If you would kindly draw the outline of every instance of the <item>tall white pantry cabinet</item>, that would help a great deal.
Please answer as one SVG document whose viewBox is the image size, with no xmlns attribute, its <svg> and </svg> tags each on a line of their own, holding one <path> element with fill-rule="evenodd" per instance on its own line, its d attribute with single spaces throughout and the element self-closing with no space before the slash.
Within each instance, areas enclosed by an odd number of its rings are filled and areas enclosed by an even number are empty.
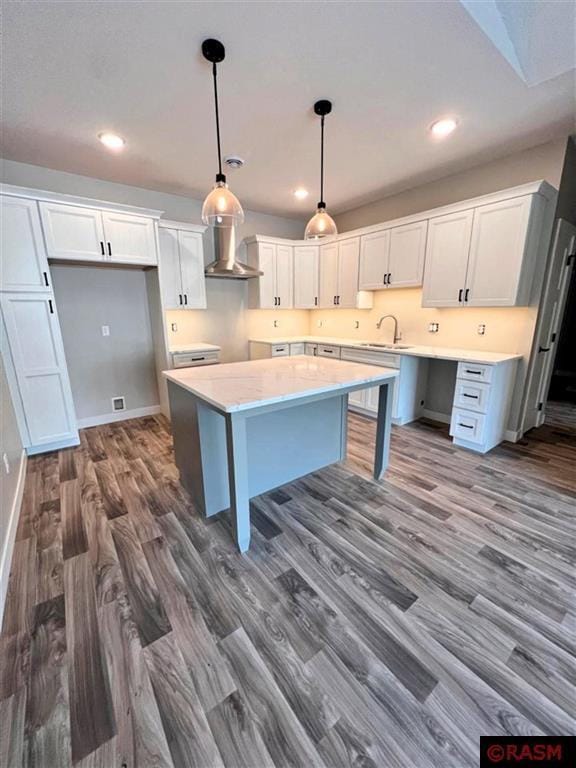
<svg viewBox="0 0 576 768">
<path fill-rule="evenodd" d="M 37 201 L 1 194 L 0 201 L 2 218 L 1 235 L 1 255 L 2 263 L 0 289 L 1 331 L 1 349 L 21 434 L 28 453 L 34 453 L 79 443 L 74 406 L 41 225 Z"/>
</svg>

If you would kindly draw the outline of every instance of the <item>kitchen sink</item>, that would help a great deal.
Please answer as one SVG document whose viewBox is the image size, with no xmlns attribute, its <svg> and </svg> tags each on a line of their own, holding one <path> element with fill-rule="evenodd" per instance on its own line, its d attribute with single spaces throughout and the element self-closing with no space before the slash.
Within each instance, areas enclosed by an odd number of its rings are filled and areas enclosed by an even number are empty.
<svg viewBox="0 0 576 768">
<path fill-rule="evenodd" d="M 392 344 L 376 343 L 368 342 L 364 342 L 360 344 L 362 346 L 380 348 L 395 350 L 402 350 L 409 349 L 412 347 L 409 345 Z"/>
</svg>

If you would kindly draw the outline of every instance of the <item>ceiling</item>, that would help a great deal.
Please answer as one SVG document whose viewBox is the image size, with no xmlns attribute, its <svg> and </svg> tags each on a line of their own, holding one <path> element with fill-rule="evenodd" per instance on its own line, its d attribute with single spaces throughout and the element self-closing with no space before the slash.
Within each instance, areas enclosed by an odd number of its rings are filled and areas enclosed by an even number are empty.
<svg viewBox="0 0 576 768">
<path fill-rule="evenodd" d="M 202 40 L 212 35 L 225 43 L 228 57 L 219 68 L 223 153 L 243 156 L 246 167 L 228 174 L 228 181 L 247 208 L 301 218 L 308 216 L 318 197 L 319 124 L 311 109 L 316 98 L 331 98 L 335 107 L 326 122 L 326 199 L 331 212 L 338 212 L 574 131 L 574 58 L 571 69 L 530 87 L 461 4 L 442 0 L 435 2 L 170 2 L 109 2 L 6 2 L 3 7 L 3 157 L 151 189 L 202 198 L 212 184 L 216 168 L 211 72 L 199 53 Z M 427 128 L 433 120 L 448 113 L 460 119 L 458 131 L 442 141 L 432 139 Z M 128 140 L 124 151 L 113 155 L 95 139 L 104 130 L 116 131 Z M 558 44 L 558 33 L 545 26 L 534 51 L 539 61 Z M 554 23 L 573 24 L 574 4 L 558 1 Z M 300 185 L 310 190 L 309 199 L 298 202 L 291 192 Z"/>
</svg>

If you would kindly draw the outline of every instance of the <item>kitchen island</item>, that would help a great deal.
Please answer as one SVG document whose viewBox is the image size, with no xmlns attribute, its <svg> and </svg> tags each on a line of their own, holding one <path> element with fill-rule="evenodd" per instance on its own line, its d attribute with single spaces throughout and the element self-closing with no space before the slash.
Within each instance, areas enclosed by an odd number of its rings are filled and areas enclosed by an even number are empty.
<svg viewBox="0 0 576 768">
<path fill-rule="evenodd" d="M 240 551 L 247 551 L 250 540 L 249 499 L 330 464 L 344 460 L 346 453 L 347 410 L 349 393 L 379 385 L 378 416 L 374 468 L 374 477 L 380 480 L 387 466 L 391 425 L 392 389 L 398 370 L 350 362 L 312 357 L 302 355 L 163 372 L 168 384 L 176 461 L 182 483 L 207 518 L 230 508 L 236 542 Z"/>
</svg>

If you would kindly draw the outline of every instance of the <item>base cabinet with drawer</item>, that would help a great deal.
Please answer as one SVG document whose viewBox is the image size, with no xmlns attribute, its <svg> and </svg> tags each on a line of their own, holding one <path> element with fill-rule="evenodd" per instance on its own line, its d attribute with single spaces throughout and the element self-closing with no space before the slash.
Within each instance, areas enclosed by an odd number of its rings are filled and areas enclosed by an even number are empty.
<svg viewBox="0 0 576 768">
<path fill-rule="evenodd" d="M 450 433 L 456 445 L 481 453 L 485 453 L 500 443 L 505 437 L 516 368 L 518 361 L 514 359 L 496 365 L 478 364 L 463 362 L 458 363 L 453 405 L 450 423 Z"/>
</svg>

